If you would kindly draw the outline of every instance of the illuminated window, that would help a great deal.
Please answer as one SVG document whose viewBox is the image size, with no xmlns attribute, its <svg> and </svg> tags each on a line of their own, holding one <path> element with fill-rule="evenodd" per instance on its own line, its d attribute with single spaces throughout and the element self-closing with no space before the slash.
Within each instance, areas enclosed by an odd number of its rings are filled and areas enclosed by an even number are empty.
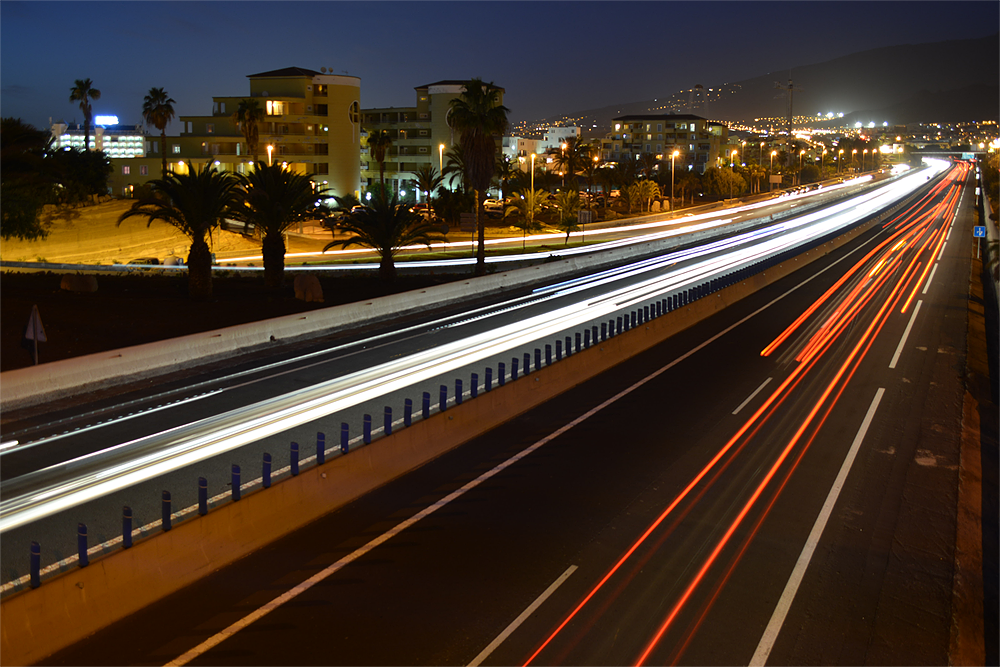
<svg viewBox="0 0 1000 667">
<path fill-rule="evenodd" d="M 122 169 L 122 174 L 125 175 L 129 175 L 130 173 L 130 166 L 123 166 Z"/>
<path fill-rule="evenodd" d="M 285 111 L 285 103 L 281 101 L 269 100 L 266 103 L 267 115 L 284 115 Z"/>
<path fill-rule="evenodd" d="M 148 166 L 146 165 L 140 165 L 140 175 L 144 175 L 142 176 L 148 175 Z"/>
<path fill-rule="evenodd" d="M 181 146 L 178 144 L 173 144 L 172 147 L 172 153 L 175 154 L 180 154 L 181 152 Z"/>
<path fill-rule="evenodd" d="M 209 134 L 213 134 L 214 132 L 214 124 L 206 124 L 206 133 Z"/>
</svg>

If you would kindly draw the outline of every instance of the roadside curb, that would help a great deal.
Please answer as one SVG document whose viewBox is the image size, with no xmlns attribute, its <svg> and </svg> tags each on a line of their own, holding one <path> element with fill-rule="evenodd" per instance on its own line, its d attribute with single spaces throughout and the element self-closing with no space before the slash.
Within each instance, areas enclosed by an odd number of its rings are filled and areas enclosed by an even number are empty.
<svg viewBox="0 0 1000 667">
<path fill-rule="evenodd" d="M 968 304 L 967 349 L 960 455 L 954 577 L 949 653 L 949 665 L 985 665 L 982 493 L 983 474 L 982 470 L 980 416 L 981 402 L 984 397 L 981 390 L 982 377 L 989 377 L 981 261 L 972 257 Z"/>
</svg>

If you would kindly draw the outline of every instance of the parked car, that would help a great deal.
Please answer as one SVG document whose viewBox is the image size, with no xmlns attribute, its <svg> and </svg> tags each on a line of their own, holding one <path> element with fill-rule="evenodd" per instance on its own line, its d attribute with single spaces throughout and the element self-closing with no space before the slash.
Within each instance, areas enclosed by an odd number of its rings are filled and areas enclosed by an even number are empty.
<svg viewBox="0 0 1000 667">
<path fill-rule="evenodd" d="M 496 215 L 502 216 L 504 212 L 504 203 L 498 199 L 486 199 L 484 202 L 484 210 L 487 215 L 495 216 Z"/>
</svg>

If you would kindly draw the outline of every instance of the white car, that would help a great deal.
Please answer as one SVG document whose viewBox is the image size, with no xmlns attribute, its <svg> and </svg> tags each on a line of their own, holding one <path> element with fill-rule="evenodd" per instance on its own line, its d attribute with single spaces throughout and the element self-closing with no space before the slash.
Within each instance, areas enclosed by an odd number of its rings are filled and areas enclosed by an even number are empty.
<svg viewBox="0 0 1000 667">
<path fill-rule="evenodd" d="M 504 211 L 504 205 L 502 201 L 497 199 L 486 199 L 484 202 L 484 211 L 488 214 L 495 214 L 502 215 Z"/>
</svg>

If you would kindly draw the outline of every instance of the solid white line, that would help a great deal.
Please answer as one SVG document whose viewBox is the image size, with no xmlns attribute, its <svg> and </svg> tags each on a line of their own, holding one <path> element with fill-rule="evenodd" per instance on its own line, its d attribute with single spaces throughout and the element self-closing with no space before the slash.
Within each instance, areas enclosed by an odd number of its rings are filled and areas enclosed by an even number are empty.
<svg viewBox="0 0 1000 667">
<path fill-rule="evenodd" d="M 555 581 L 528 607 L 497 637 L 478 655 L 470 662 L 468 667 L 477 667 L 531 615 L 578 567 L 572 564 L 559 578 Z"/>
<path fill-rule="evenodd" d="M 903 350 L 905 343 L 921 307 L 922 301 L 918 300 L 915 307 L 912 315 L 905 329 L 901 339 L 889 365 L 889 369 L 894 369 Z"/>
<path fill-rule="evenodd" d="M 748 665 L 752 667 L 764 667 L 809 564 L 855 459 L 857 453 L 874 416 L 885 389 L 879 388 L 874 398 L 830 491 L 819 515 L 816 520 L 760 641 Z"/>
<path fill-rule="evenodd" d="M 740 404 L 732 413 L 734 415 L 738 414 L 758 393 L 764 389 L 764 387 L 773 379 L 769 376 L 763 383 Z"/>
<path fill-rule="evenodd" d="M 935 275 L 938 265 L 936 262 L 932 269 L 924 288 L 923 287 L 922 294 L 926 295 L 930 285 Z"/>
</svg>

